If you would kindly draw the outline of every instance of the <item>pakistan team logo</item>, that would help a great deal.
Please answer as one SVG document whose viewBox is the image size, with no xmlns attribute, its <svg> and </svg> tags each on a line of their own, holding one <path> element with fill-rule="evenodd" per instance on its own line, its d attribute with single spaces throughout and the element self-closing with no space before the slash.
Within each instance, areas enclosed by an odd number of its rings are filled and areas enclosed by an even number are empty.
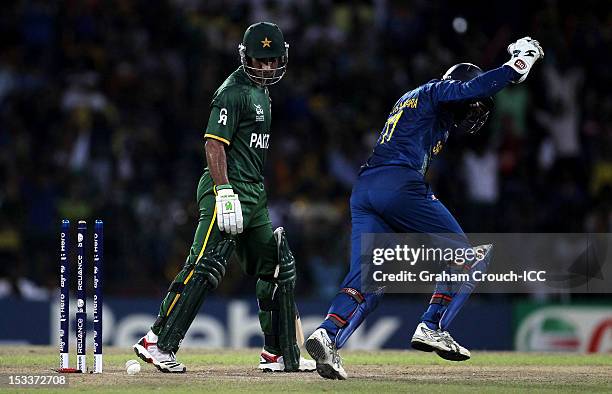
<svg viewBox="0 0 612 394">
<path fill-rule="evenodd" d="M 260 122 L 264 121 L 264 111 L 261 105 L 257 104 L 254 104 L 256 113 L 256 119 L 255 117 L 256 122 Z"/>
</svg>

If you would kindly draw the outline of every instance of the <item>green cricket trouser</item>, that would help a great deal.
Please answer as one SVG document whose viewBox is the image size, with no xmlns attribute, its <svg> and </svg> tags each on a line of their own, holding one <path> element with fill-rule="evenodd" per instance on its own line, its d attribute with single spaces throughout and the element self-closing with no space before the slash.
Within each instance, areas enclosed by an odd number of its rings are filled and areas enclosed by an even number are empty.
<svg viewBox="0 0 612 394">
<path fill-rule="evenodd" d="M 272 278 L 278 263 L 277 251 L 267 207 L 267 197 L 262 183 L 239 182 L 229 180 L 241 203 L 244 222 L 244 232 L 237 235 L 237 256 L 244 273 L 261 278 Z M 193 268 L 206 251 L 214 248 L 218 241 L 229 235 L 222 234 L 217 225 L 215 196 L 213 188 L 214 184 L 208 170 L 205 170 L 199 181 L 197 192 L 197 198 L 199 209 L 199 220 L 192 245 L 183 269 L 176 277 L 174 282 L 181 281 L 186 284 L 193 273 Z M 180 295 L 170 291 L 161 305 L 159 318 L 154 327 L 154 333 L 164 317 L 170 314 Z"/>
</svg>

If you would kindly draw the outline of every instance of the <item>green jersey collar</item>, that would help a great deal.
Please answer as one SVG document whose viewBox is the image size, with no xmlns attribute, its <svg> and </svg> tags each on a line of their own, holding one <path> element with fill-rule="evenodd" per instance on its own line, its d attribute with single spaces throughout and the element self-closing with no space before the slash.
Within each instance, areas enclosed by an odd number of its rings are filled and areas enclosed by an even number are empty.
<svg viewBox="0 0 612 394">
<path fill-rule="evenodd" d="M 265 86 L 262 86 L 256 83 L 249 78 L 244 69 L 242 65 L 238 67 L 238 69 L 233 73 L 235 74 L 237 79 L 242 83 L 258 88 L 265 88 Z"/>
</svg>

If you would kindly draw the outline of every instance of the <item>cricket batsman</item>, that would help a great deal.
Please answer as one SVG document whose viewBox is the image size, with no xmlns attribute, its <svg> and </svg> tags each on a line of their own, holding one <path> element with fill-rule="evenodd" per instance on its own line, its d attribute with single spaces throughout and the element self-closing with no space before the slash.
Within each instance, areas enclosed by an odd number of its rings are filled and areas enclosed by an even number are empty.
<svg viewBox="0 0 612 394">
<path fill-rule="evenodd" d="M 256 291 L 259 307 L 259 318 L 264 337 L 264 347 L 261 353 L 259 368 L 265 371 L 315 371 L 315 362 L 301 357 L 296 337 L 296 323 L 297 311 L 294 299 L 296 273 L 295 262 L 282 227 L 272 230 L 263 182 L 264 165 L 270 141 L 271 105 L 268 86 L 277 83 L 285 75 L 288 59 L 288 46 L 279 27 L 272 23 L 262 22 L 249 26 L 239 47 L 241 64 L 214 93 L 209 120 L 204 134 L 207 165 L 197 187 L 197 200 L 199 208 L 199 221 L 185 265 L 172 282 L 161 305 L 158 317 L 147 334 L 132 347 L 142 360 L 155 365 L 162 372 L 183 373 L 187 368 L 175 356 L 187 331 L 204 301 L 217 287 L 225 275 L 230 256 L 235 251 L 244 273 L 257 276 Z"/>
<path fill-rule="evenodd" d="M 545 57 L 539 42 L 526 36 L 507 47 L 512 58 L 501 67 L 485 72 L 473 64 L 461 63 L 450 68 L 440 80 L 434 80 L 406 93 L 396 102 L 389 115 L 370 157 L 362 168 L 352 191 L 350 202 L 352 220 L 351 259 L 350 271 L 342 282 L 340 291 L 333 299 L 326 318 L 315 332 L 306 340 L 306 350 L 316 360 L 318 374 L 327 379 L 346 379 L 347 375 L 338 352 L 367 316 L 376 308 L 383 291 L 361 292 L 361 235 L 368 233 L 444 233 L 457 236 L 470 246 L 459 224 L 447 209 L 433 194 L 424 178 L 432 158 L 439 154 L 451 131 L 476 133 L 486 121 L 493 106 L 492 96 L 510 84 L 524 82 L 536 60 Z M 454 340 L 448 332 L 449 325 L 469 296 L 474 287 L 474 282 L 452 283 L 438 282 L 428 307 L 422 316 L 411 341 L 412 347 L 418 350 L 435 353 L 446 359 L 458 361 L 470 359 L 470 352 Z M 480 267 L 487 267 L 491 246 L 486 244 Z"/>
</svg>

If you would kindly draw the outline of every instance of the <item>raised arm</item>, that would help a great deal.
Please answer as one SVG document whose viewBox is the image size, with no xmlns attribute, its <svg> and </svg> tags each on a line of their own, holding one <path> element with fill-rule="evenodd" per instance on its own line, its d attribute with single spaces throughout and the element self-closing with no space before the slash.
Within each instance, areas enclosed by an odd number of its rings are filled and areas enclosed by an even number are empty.
<svg viewBox="0 0 612 394">
<path fill-rule="evenodd" d="M 432 87 L 432 98 L 435 104 L 457 101 L 471 100 L 480 98 L 491 97 L 501 90 L 513 81 L 519 78 L 519 74 L 509 67 L 504 65 L 498 68 L 485 72 L 477 77 L 465 82 L 454 80 L 442 80 L 436 83 Z"/>
<path fill-rule="evenodd" d="M 471 100 L 480 98 L 491 97 L 511 83 L 520 83 L 524 81 L 529 73 L 531 68 L 536 61 L 544 57 L 544 53 L 538 41 L 534 40 L 529 37 L 525 37 L 509 45 L 507 49 L 512 58 L 502 66 L 484 73 L 468 81 L 460 81 L 449 79 L 444 79 L 432 85 L 432 99 L 435 104 L 440 103 Z"/>
</svg>

